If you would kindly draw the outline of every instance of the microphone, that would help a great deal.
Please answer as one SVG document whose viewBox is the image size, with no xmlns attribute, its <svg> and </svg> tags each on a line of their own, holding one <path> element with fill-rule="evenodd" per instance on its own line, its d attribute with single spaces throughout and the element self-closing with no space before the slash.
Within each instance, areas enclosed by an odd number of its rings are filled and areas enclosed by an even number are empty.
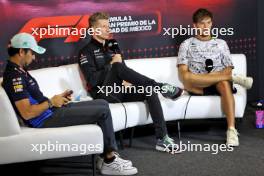
<svg viewBox="0 0 264 176">
<path fill-rule="evenodd" d="M 209 74 L 213 69 L 213 60 L 211 59 L 206 59 L 205 64 L 205 69 Z"/>
<path fill-rule="evenodd" d="M 115 39 L 111 39 L 107 41 L 107 46 L 109 50 L 110 50 L 115 54 L 120 54 L 121 52 L 120 48 L 119 47 L 118 43 Z"/>
</svg>

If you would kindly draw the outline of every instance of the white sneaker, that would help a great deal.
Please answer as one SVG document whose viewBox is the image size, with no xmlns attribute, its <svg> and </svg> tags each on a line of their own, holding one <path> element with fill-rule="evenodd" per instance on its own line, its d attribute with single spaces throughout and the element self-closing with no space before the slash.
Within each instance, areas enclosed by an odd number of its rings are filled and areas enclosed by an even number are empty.
<svg viewBox="0 0 264 176">
<path fill-rule="evenodd" d="M 96 159 L 96 166 L 98 170 L 101 170 L 104 160 L 102 157 L 98 156 Z M 121 156 L 116 152 L 114 152 L 114 156 L 120 158 L 123 163 L 128 166 L 132 166 L 132 162 L 130 160 L 126 160 L 119 157 Z"/>
<path fill-rule="evenodd" d="M 227 137 L 226 140 L 226 144 L 232 146 L 239 146 L 239 141 L 238 136 L 239 134 L 235 128 L 232 128 L 228 129 L 226 133 Z"/>
<path fill-rule="evenodd" d="M 102 175 L 134 175 L 138 173 L 138 169 L 132 166 L 125 165 L 123 159 L 119 157 L 116 157 L 113 162 L 112 162 L 108 164 L 104 162 L 103 163 L 100 171 Z"/>
<path fill-rule="evenodd" d="M 253 83 L 253 79 L 252 77 L 248 77 L 238 74 L 233 74 L 232 77 L 232 81 L 236 84 L 238 84 L 246 88 L 246 89 L 250 89 L 251 88 Z"/>
</svg>

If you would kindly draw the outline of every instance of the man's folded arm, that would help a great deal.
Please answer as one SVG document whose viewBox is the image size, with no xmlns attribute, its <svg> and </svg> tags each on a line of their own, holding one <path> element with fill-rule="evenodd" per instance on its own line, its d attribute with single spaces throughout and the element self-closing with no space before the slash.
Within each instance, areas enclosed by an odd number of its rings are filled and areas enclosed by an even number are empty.
<svg viewBox="0 0 264 176">
<path fill-rule="evenodd" d="M 33 105 L 30 104 L 30 100 L 28 98 L 24 98 L 24 99 L 19 100 L 15 102 L 15 104 L 23 119 L 28 120 L 36 117 L 43 113 L 43 112 L 49 108 L 49 106 L 48 101 L 45 101 L 39 104 Z"/>
</svg>

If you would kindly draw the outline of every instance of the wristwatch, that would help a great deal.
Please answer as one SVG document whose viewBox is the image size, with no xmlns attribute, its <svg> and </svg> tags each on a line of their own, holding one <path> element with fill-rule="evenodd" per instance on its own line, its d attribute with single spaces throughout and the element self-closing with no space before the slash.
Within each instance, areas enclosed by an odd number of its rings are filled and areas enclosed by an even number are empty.
<svg viewBox="0 0 264 176">
<path fill-rule="evenodd" d="M 53 105 L 50 99 L 47 100 L 48 102 L 49 109 L 54 107 L 53 106 Z"/>
</svg>

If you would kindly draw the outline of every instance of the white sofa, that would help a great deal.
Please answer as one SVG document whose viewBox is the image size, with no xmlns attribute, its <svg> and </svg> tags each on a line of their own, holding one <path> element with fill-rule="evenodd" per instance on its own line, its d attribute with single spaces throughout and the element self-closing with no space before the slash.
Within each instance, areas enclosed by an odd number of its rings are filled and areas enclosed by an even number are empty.
<svg viewBox="0 0 264 176">
<path fill-rule="evenodd" d="M 97 131 L 101 138 L 100 130 L 95 125 L 90 125 L 53 129 L 30 129 L 25 127 L 20 128 L 15 118 L 13 110 L 10 106 L 6 97 L 1 96 L 1 103 L 5 104 L 4 112 L 1 107 L 0 152 L 0 163 L 5 163 L 9 162 L 39 159 L 37 155 L 29 153 L 27 148 L 25 148 L 25 142 L 30 143 L 31 141 L 52 139 L 64 137 L 65 142 L 72 142 L 74 141 L 83 142 L 83 140 L 88 138 L 87 143 L 102 142 L 94 135 Z M 163 98 L 160 94 L 160 98 L 166 121 L 189 119 L 220 118 L 224 117 L 220 104 L 220 97 L 216 96 L 193 96 L 189 99 L 189 95 L 185 95 L 175 101 Z M 81 91 L 82 99 L 87 100 L 93 99 L 85 94 L 85 88 L 86 86 L 77 64 L 63 66 L 30 71 L 34 78 L 35 77 L 39 84 L 41 89 L 46 96 L 50 97 L 67 89 L 73 90 L 76 97 Z M 176 57 L 168 57 L 166 58 L 140 59 L 128 60 L 125 61 L 127 65 L 135 70 L 160 82 L 166 82 L 183 88 L 182 84 L 179 80 L 176 64 Z M 110 107 L 113 119 L 114 130 L 119 131 L 126 128 L 152 123 L 149 112 L 144 102 L 131 102 L 122 104 L 126 107 L 127 117 L 124 108 L 120 103 L 110 104 Z M 238 91 L 235 95 L 236 109 L 236 118 L 242 118 L 245 110 L 247 99 L 246 90 L 239 85 L 235 85 Z M 245 55 L 239 54 L 232 54 L 232 60 L 235 67 L 234 72 L 246 75 L 246 59 Z M 12 114 L 4 117 L 5 121 L 2 120 L 2 113 Z M 17 148 L 16 144 L 23 145 Z M 185 115 L 188 99 L 188 107 Z M 48 158 L 50 156 L 44 156 Z"/>
<path fill-rule="evenodd" d="M 0 155 L 0 164 L 5 164 L 31 161 L 48 159 L 61 158 L 75 156 L 94 154 L 98 154 L 103 152 L 103 135 L 100 127 L 96 125 L 84 125 L 67 127 L 55 128 L 43 128 L 39 129 L 35 128 L 29 128 L 19 124 L 19 123 L 14 110 L 2 86 L 0 86 Z M 46 147 L 50 146 L 50 152 L 48 148 L 45 152 L 44 145 L 46 145 Z M 52 145 L 57 146 L 62 148 L 52 149 Z M 69 147 L 67 146 L 63 150 L 63 144 L 69 145 Z M 94 166 L 95 159 L 93 155 L 93 164 Z M 40 154 L 40 149 L 41 147 L 43 150 Z M 95 169 L 93 165 L 93 174 Z M 78 149 L 74 149 L 77 145 Z M 98 147 L 99 144 L 102 147 Z M 89 147 L 91 147 L 90 149 L 86 149 Z M 97 148 L 92 148 L 94 146 Z M 86 147 L 85 151 L 84 147 Z"/>
</svg>

